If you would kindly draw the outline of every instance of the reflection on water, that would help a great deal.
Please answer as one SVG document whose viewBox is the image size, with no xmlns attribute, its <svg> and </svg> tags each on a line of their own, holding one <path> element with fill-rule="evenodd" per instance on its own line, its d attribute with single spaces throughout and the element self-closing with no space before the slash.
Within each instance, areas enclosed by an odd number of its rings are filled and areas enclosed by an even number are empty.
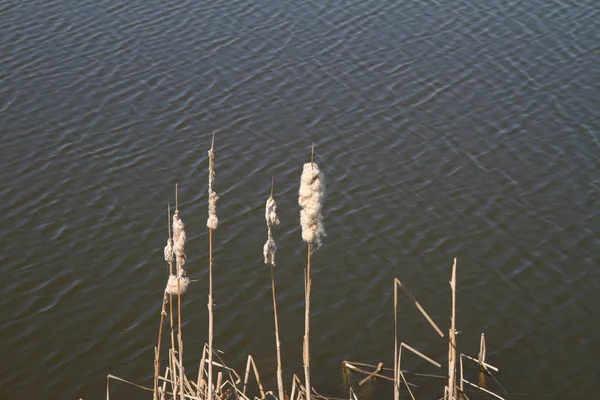
<svg viewBox="0 0 600 400">
<path fill-rule="evenodd" d="M 212 131 L 219 129 L 215 158 L 220 225 L 215 234 L 215 342 L 231 365 L 242 370 L 247 354 L 252 352 L 267 387 L 276 388 L 269 271 L 261 262 L 264 239 L 264 202 L 274 175 L 279 212 L 277 285 L 285 382 L 302 369 L 304 247 L 298 225 L 297 187 L 303 163 L 310 157 L 310 144 L 316 143 L 316 160 L 329 179 L 324 219 L 329 233 L 313 260 L 311 340 L 313 385 L 322 393 L 346 397 L 339 367 L 343 359 L 393 364 L 392 278 L 401 277 L 440 327 L 448 326 L 450 293 L 447 286 L 453 257 L 458 257 L 457 325 L 460 351 L 475 355 L 481 331 L 486 333 L 489 361 L 500 368 L 499 380 L 510 392 L 533 393 L 547 397 L 595 398 L 599 315 L 598 228 L 600 123 L 598 73 L 599 2 L 424 1 L 252 2 L 244 0 L 209 2 L 0 0 L 0 206 L 0 270 L 3 276 L 0 326 L 5 362 L 0 368 L 0 387 L 23 398 L 97 398 L 104 395 L 104 381 L 108 372 L 145 384 L 151 383 L 153 350 L 167 271 L 161 258 L 166 233 L 164 209 L 174 198 L 174 182 L 180 183 L 180 211 L 190 238 L 186 249 L 190 278 L 201 280 L 190 287 L 183 304 L 187 364 L 196 366 L 207 331 L 206 155 Z M 448 344 L 437 338 L 409 303 L 402 305 L 399 338 L 443 364 Z M 371 381 L 364 389 L 365 398 L 390 398 L 391 386 Z M 414 391 L 418 398 L 440 398 L 442 389 L 425 381 Z M 410 372 L 440 373 L 416 360 L 406 365 Z M 142 395 L 122 392 L 123 399 Z"/>
</svg>

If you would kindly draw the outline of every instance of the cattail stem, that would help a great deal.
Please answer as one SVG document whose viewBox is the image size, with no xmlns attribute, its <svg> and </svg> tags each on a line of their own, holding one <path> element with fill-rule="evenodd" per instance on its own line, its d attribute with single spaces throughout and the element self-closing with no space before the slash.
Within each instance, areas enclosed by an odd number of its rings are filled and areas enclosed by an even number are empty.
<svg viewBox="0 0 600 400">
<path fill-rule="evenodd" d="M 456 276 L 457 260 L 455 257 L 453 265 L 450 285 L 452 292 L 451 326 L 449 333 L 449 360 L 448 364 L 449 369 L 448 374 L 448 386 L 449 400 L 457 400 L 456 377 L 455 378 L 456 369 L 456 314 L 455 310 L 456 298 Z"/>
<path fill-rule="evenodd" d="M 213 344 L 213 305 L 212 288 L 213 284 L 212 279 L 213 257 L 212 256 L 212 242 L 213 230 L 209 228 L 209 296 L 208 300 L 209 320 L 209 347 L 208 364 L 209 362 L 208 371 L 208 399 L 212 400 L 213 396 L 212 377 Z"/>
<path fill-rule="evenodd" d="M 309 241 L 308 246 L 307 271 L 305 285 L 305 323 L 304 346 L 304 354 L 303 354 L 305 378 L 306 400 L 311 400 L 310 368 L 309 338 L 310 310 L 311 279 L 310 275 L 311 267 L 311 245 Z"/>
<path fill-rule="evenodd" d="M 276 300 L 275 285 L 274 276 L 274 267 L 271 263 L 271 276 L 272 290 L 273 304 L 274 314 L 275 330 L 276 340 L 277 362 L 277 380 L 278 386 L 279 400 L 285 400 L 284 394 L 282 373 L 281 352 L 281 344 L 279 336 L 278 321 L 277 307 Z"/>
<path fill-rule="evenodd" d="M 178 303 L 178 345 L 179 349 L 180 381 L 180 400 L 184 400 L 184 379 L 183 356 L 183 342 L 182 338 L 181 315 L 181 278 L 179 275 L 177 279 Z"/>
<path fill-rule="evenodd" d="M 160 368 L 160 354 L 162 338 L 164 319 L 166 312 L 167 292 L 165 291 L 162 304 L 161 311 L 161 316 L 159 330 L 155 360 L 155 364 L 154 387 L 154 400 L 158 400 L 158 380 Z"/>
<path fill-rule="evenodd" d="M 171 340 L 171 350 L 174 352 L 176 348 L 175 345 L 174 324 L 173 303 L 173 297 L 171 293 L 169 293 L 169 313 Z M 169 238 L 172 239 L 171 232 L 171 223 L 170 204 L 168 204 L 168 228 Z M 172 258 L 169 262 L 169 272 L 170 276 L 173 275 L 173 263 Z M 177 379 L 173 379 L 174 385 L 173 389 L 173 393 L 176 393 L 177 383 Z M 177 196 L 177 183 L 176 185 L 176 198 Z"/>
</svg>

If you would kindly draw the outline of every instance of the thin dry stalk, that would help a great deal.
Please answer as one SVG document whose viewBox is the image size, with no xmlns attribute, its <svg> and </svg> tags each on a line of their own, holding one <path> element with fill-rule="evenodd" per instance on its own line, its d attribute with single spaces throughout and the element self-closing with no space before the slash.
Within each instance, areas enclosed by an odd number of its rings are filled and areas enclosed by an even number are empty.
<svg viewBox="0 0 600 400">
<path fill-rule="evenodd" d="M 266 204 L 265 218 L 267 223 L 268 234 L 268 238 L 264 248 L 265 263 L 270 263 L 272 295 L 274 315 L 275 333 L 276 345 L 277 367 L 277 379 L 279 400 L 285 400 L 284 393 L 282 373 L 281 350 L 281 344 L 279 336 L 276 296 L 274 275 L 276 246 L 272 236 L 271 226 L 279 224 L 279 220 L 276 214 L 276 205 L 273 197 L 274 187 L 274 178 L 272 178 L 271 192 Z"/>
<path fill-rule="evenodd" d="M 306 400 L 311 400 L 311 395 L 310 391 L 311 386 L 310 381 L 310 355 L 309 351 L 310 315 L 310 305 L 311 283 L 311 279 L 310 275 L 311 269 L 311 244 L 308 242 L 308 248 L 307 265 L 305 286 L 306 284 L 305 309 L 305 322 L 304 345 L 303 357 L 305 378 L 306 396 Z"/>
<path fill-rule="evenodd" d="M 398 344 L 398 329 L 397 327 L 398 323 L 397 319 L 398 297 L 398 287 L 402 288 L 404 292 L 415 306 L 422 314 L 436 331 L 440 337 L 444 336 L 440 328 L 435 323 L 420 304 L 403 284 L 399 279 L 395 278 L 393 283 L 394 289 L 394 335 L 395 333 L 394 347 L 394 400 L 399 400 L 399 390 L 400 384 L 398 370 L 399 372 L 398 357 L 398 353 L 399 349 Z"/>
<path fill-rule="evenodd" d="M 451 326 L 449 333 L 450 345 L 449 343 L 448 380 L 448 392 L 450 400 L 457 400 L 456 379 L 455 375 L 456 371 L 456 317 L 455 313 L 456 293 L 456 257 L 454 260 L 450 285 L 452 292 Z"/>
<path fill-rule="evenodd" d="M 478 358 L 480 366 L 481 369 L 485 369 L 485 366 L 482 364 L 485 364 L 486 352 L 485 337 L 484 333 L 481 334 L 480 345 L 480 349 L 478 354 Z"/>
<path fill-rule="evenodd" d="M 204 379 L 205 364 L 206 360 L 207 350 L 207 345 L 205 344 L 203 348 L 202 357 L 200 363 L 198 375 L 197 385 L 197 395 L 200 395 L 201 390 L 203 393 L 205 389 L 202 389 L 206 386 L 206 382 Z"/>
<path fill-rule="evenodd" d="M 369 380 L 374 377 L 381 371 L 383 367 L 383 363 L 381 361 L 377 366 L 374 371 L 370 373 L 364 378 L 359 382 L 359 386 L 361 386 Z"/>
<path fill-rule="evenodd" d="M 281 350 L 281 344 L 279 336 L 278 322 L 277 309 L 275 289 L 274 274 L 274 267 L 275 266 L 271 265 L 271 278 L 272 288 L 273 304 L 274 312 L 275 330 L 276 340 L 277 362 L 277 380 L 278 386 L 279 400 L 285 400 L 284 394 L 282 373 Z"/>
<path fill-rule="evenodd" d="M 181 278 L 179 275 L 177 279 L 178 293 L 178 343 L 179 347 L 180 381 L 180 400 L 183 400 L 184 396 L 184 379 L 183 356 L 183 343 L 182 334 L 181 319 L 182 321 L 181 312 Z"/>
<path fill-rule="evenodd" d="M 209 229 L 209 296 L 208 300 L 209 322 L 209 348 L 208 361 L 209 365 L 208 368 L 208 399 L 212 400 L 212 362 L 213 356 L 212 352 L 213 346 L 213 309 L 212 286 L 212 271 L 213 267 L 212 246 L 212 238 L 213 234 L 212 229 Z"/>
<path fill-rule="evenodd" d="M 213 231 L 217 226 L 218 221 L 216 215 L 216 202 L 218 197 L 213 190 L 214 170 L 214 149 L 215 133 L 213 132 L 211 147 L 208 153 L 209 159 L 209 218 L 206 225 L 209 227 L 209 296 L 208 300 L 209 322 L 209 331 L 208 378 L 208 400 L 213 400 L 213 332 L 214 328 L 213 323 L 213 243 Z"/>
<path fill-rule="evenodd" d="M 154 387 L 154 399 L 158 400 L 158 381 L 160 366 L 160 353 L 162 338 L 164 319 L 166 314 L 167 292 L 165 291 L 162 304 L 161 311 L 161 315 L 156 353 L 155 360 L 155 364 Z"/>
<path fill-rule="evenodd" d="M 254 373 L 259 390 L 262 398 L 264 398 L 265 394 L 260 378 L 256 365 L 252 356 L 249 354 L 247 361 L 244 380 L 242 393 L 245 395 L 250 374 L 252 368 Z"/>
<path fill-rule="evenodd" d="M 374 377 L 391 381 L 394 381 L 394 379 L 382 374 L 371 372 L 373 371 L 368 371 L 358 367 L 355 365 L 361 365 L 370 367 L 374 368 L 378 368 L 377 367 L 372 365 L 361 363 L 357 363 L 346 361 L 343 362 L 344 367 L 345 367 L 351 370 L 367 375 L 371 375 Z M 385 370 L 389 370 L 390 369 L 384 368 L 381 369 Z"/>
</svg>

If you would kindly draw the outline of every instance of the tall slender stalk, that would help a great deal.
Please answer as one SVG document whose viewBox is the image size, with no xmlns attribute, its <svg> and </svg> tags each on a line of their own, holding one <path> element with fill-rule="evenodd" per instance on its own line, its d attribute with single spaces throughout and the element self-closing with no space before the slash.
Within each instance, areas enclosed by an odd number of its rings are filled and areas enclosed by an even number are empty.
<svg viewBox="0 0 600 400">
<path fill-rule="evenodd" d="M 212 400 L 213 396 L 212 377 L 213 343 L 213 301 L 212 290 L 213 286 L 212 271 L 213 267 L 212 246 L 213 230 L 209 228 L 209 295 L 208 300 L 209 322 L 209 336 L 208 375 L 208 399 Z"/>
<path fill-rule="evenodd" d="M 177 317 L 178 331 L 177 336 L 178 340 L 179 360 L 179 396 L 180 400 L 184 399 L 184 382 L 183 349 L 182 326 L 181 301 L 181 294 L 186 290 L 189 280 L 185 275 L 184 266 L 186 262 L 185 248 L 186 234 L 183 222 L 179 217 L 178 202 L 178 184 L 176 184 L 176 209 L 173 218 L 173 232 L 174 252 L 176 256 L 177 275 L 176 278 L 176 290 L 178 303 L 177 308 Z"/>
<path fill-rule="evenodd" d="M 279 400 L 285 400 L 284 394 L 282 373 L 281 350 L 281 344 L 279 336 L 278 321 L 277 307 L 276 300 L 275 288 L 274 273 L 274 267 L 275 266 L 271 265 L 271 277 L 272 291 L 273 303 L 274 315 L 275 329 L 276 341 L 277 363 L 277 380 L 278 386 Z"/>
<path fill-rule="evenodd" d="M 154 400 L 158 400 L 158 382 L 160 367 L 160 355 L 162 338 L 164 319 L 165 314 L 166 314 L 167 292 L 165 291 L 162 304 L 161 311 L 161 316 L 159 330 L 155 360 L 155 364 L 154 387 Z"/>
<path fill-rule="evenodd" d="M 305 377 L 305 383 L 306 399 L 310 400 L 311 396 L 310 373 L 310 349 L 309 344 L 310 322 L 311 269 L 311 251 L 321 245 L 321 237 L 325 235 L 323 224 L 321 211 L 325 193 L 325 185 L 324 174 L 320 171 L 318 166 L 314 161 L 314 142 L 311 149 L 311 159 L 310 163 L 304 163 L 299 192 L 299 204 L 302 208 L 300 215 L 300 219 L 302 230 L 302 238 L 308 245 L 307 264 L 305 282 L 305 328 L 303 352 L 303 358 Z M 314 242 L 315 246 L 311 246 Z"/>
<path fill-rule="evenodd" d="M 213 189 L 214 177 L 214 152 L 215 132 L 213 132 L 211 147 L 208 152 L 209 164 L 209 177 L 208 200 L 208 212 L 209 216 L 207 222 L 207 226 L 209 229 L 209 293 L 208 300 L 209 322 L 209 328 L 208 381 L 208 400 L 213 400 L 213 333 L 214 329 L 213 322 L 213 239 L 213 230 L 217 228 L 218 224 L 218 219 L 216 213 L 216 204 L 218 197 Z"/>
<path fill-rule="evenodd" d="M 160 354 L 164 321 L 164 318 L 166 314 L 167 292 L 166 289 L 163 298 L 163 302 L 161 308 L 161 315 L 155 360 L 154 390 L 154 399 L 157 400 L 158 398 L 158 380 L 160 369 Z M 172 255 L 173 257 L 172 241 L 170 232 L 170 205 L 168 205 L 168 230 L 169 234 L 166 246 L 164 250 L 165 261 L 169 263 L 170 268 L 170 272 L 172 272 Z"/>
<path fill-rule="evenodd" d="M 285 400 L 284 395 L 280 344 L 276 298 L 274 274 L 275 264 L 276 245 L 272 233 L 272 225 L 278 225 L 280 222 L 277 216 L 276 209 L 276 203 L 273 197 L 274 187 L 274 178 L 272 178 L 271 191 L 270 196 L 267 200 L 265 208 L 265 217 L 267 225 L 267 231 L 268 237 L 263 249 L 264 260 L 265 264 L 270 264 L 273 305 L 274 315 L 277 361 L 277 377 L 279 400 Z"/>
<path fill-rule="evenodd" d="M 305 321 L 304 344 L 304 353 L 303 357 L 304 363 L 305 380 L 306 396 L 306 400 L 311 400 L 310 368 L 309 336 L 310 330 L 310 306 L 311 284 L 311 280 L 310 276 L 311 270 L 311 245 L 309 241 L 308 246 L 307 267 L 305 287 Z"/>
<path fill-rule="evenodd" d="M 448 378 L 448 396 L 449 400 L 457 400 L 456 377 L 455 378 L 456 369 L 456 317 L 455 313 L 456 293 L 456 259 L 455 257 L 453 266 L 450 284 L 452 292 L 451 328 L 450 326 L 449 337 L 450 341 L 449 345 Z"/>
</svg>

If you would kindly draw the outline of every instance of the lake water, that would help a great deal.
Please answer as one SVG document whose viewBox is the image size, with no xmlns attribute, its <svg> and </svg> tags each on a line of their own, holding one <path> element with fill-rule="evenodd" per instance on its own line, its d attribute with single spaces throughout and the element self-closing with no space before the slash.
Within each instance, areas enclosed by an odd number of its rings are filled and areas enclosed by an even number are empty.
<svg viewBox="0 0 600 400">
<path fill-rule="evenodd" d="M 449 325 L 451 265 L 458 258 L 457 326 L 459 351 L 476 356 L 481 332 L 486 333 L 489 362 L 501 369 L 495 376 L 513 398 L 596 398 L 600 351 L 600 1 L 573 1 L 283 1 L 29 0 L 0 0 L 0 287 L 1 398 L 103 399 L 108 372 L 150 386 L 161 302 L 168 271 L 161 252 L 167 237 L 167 203 L 175 202 L 174 183 L 179 182 L 179 207 L 188 235 L 188 275 L 194 280 L 183 302 L 185 355 L 192 377 L 207 335 L 208 241 L 207 228 L 207 152 L 212 132 L 216 129 L 216 185 L 220 225 L 214 236 L 215 343 L 231 366 L 242 371 L 247 354 L 253 353 L 266 386 L 276 390 L 274 341 L 269 269 L 261 262 L 265 238 L 264 207 L 273 175 L 281 225 L 274 232 L 279 248 L 276 275 L 286 389 L 294 372 L 302 376 L 303 283 L 306 249 L 300 234 L 297 197 L 300 174 L 314 141 L 316 160 L 328 179 L 324 218 L 327 238 L 313 257 L 311 339 L 312 383 L 319 392 L 344 397 L 347 386 L 341 366 L 343 360 L 393 363 L 393 277 L 400 278 L 446 333 Z M 444 364 L 441 371 L 413 357 L 402 363 L 409 372 L 446 373 L 447 345 L 404 297 L 400 304 L 400 339 Z M 441 398 L 444 381 L 416 379 L 418 398 Z M 360 388 L 361 399 L 391 398 L 391 385 L 379 382 Z M 114 384 L 117 398 L 149 398 L 147 393 Z M 466 376 L 477 381 L 473 365 Z"/>
</svg>

